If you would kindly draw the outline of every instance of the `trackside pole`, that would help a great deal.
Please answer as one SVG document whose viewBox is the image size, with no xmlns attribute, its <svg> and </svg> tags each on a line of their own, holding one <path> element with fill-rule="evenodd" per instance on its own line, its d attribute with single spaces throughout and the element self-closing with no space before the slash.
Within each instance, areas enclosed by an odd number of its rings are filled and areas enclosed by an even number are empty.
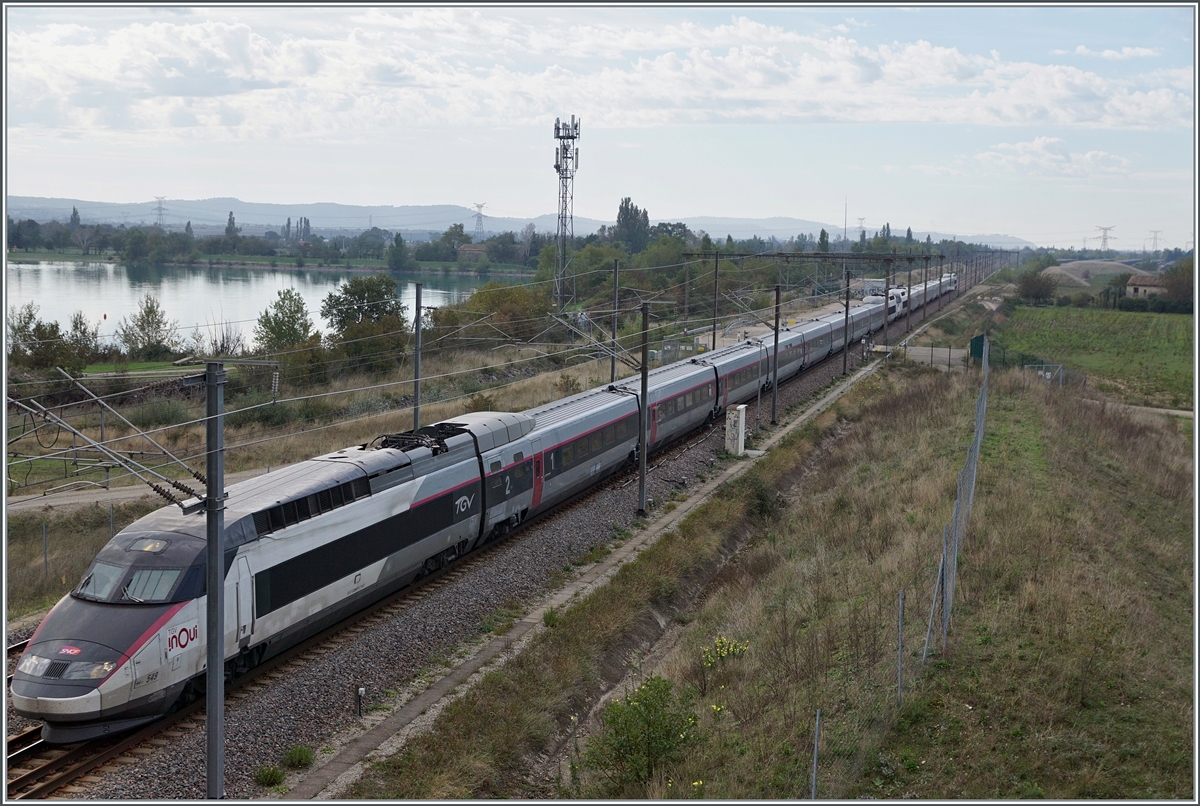
<svg viewBox="0 0 1200 806">
<path fill-rule="evenodd" d="M 415 333 L 414 356 L 414 422 L 413 427 L 414 431 L 420 428 L 420 405 L 421 399 L 420 395 L 421 379 L 421 353 L 422 343 L 421 339 L 422 319 L 422 282 L 415 282 Z"/>
<path fill-rule="evenodd" d="M 614 285 L 613 296 L 612 329 L 612 351 L 611 360 L 610 383 L 615 383 L 616 379 L 616 357 L 618 349 L 618 341 L 617 337 L 619 324 L 618 319 L 619 291 L 619 259 L 614 259 L 614 268 L 613 281 Z"/>
<path fill-rule="evenodd" d="M 779 339 L 780 327 L 781 299 L 781 285 L 775 284 L 775 316 L 774 339 L 774 373 L 772 381 L 772 406 L 771 425 L 777 425 L 777 406 L 778 372 Z"/>
<path fill-rule="evenodd" d="M 223 472 L 224 468 L 223 423 L 223 386 L 225 382 L 225 372 L 222 362 L 209 362 L 206 367 L 207 494 L 206 505 L 207 544 L 206 548 L 207 606 L 206 638 L 207 646 L 206 692 L 207 754 L 207 798 L 222 800 L 224 779 L 224 602 L 223 521 L 224 509 Z"/>
<path fill-rule="evenodd" d="M 638 517 L 645 517 L 647 504 L 647 463 L 649 427 L 648 384 L 648 333 L 649 303 L 642 303 L 642 341 L 640 406 L 641 410 L 641 428 L 639 438 L 639 502 Z"/>
<path fill-rule="evenodd" d="M 811 779 L 811 799 L 816 800 L 817 794 L 817 777 L 818 755 L 820 736 L 821 710 L 817 708 L 814 738 L 814 744 L 812 774 Z"/>
</svg>

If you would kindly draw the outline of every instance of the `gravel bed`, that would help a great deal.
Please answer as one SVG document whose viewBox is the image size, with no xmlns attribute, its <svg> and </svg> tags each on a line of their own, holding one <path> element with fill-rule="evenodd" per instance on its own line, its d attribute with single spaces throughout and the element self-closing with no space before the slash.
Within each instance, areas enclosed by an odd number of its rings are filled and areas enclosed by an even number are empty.
<svg viewBox="0 0 1200 806">
<path fill-rule="evenodd" d="M 396 702 L 393 692 L 406 688 L 421 670 L 452 654 L 461 644 L 482 638 L 481 625 L 500 608 L 526 607 L 544 596 L 548 588 L 582 553 L 613 540 L 615 528 L 629 529 L 636 518 L 638 485 L 634 474 L 632 483 L 622 485 L 630 476 L 621 477 L 555 515 L 527 527 L 505 541 L 456 581 L 432 592 L 362 632 L 342 637 L 337 648 L 272 681 L 263 680 L 264 689 L 226 703 L 226 796 L 233 798 L 263 797 L 270 794 L 252 780 L 257 767 L 280 765 L 283 755 L 292 744 L 308 745 L 319 754 L 336 736 L 361 722 L 355 713 L 353 690 L 365 686 L 364 709 Z M 205 796 L 205 734 L 201 728 L 171 741 L 163 752 L 138 758 L 76 797 L 103 799 L 199 799 Z M 697 487 L 698 475 L 710 476 L 723 448 L 724 430 L 720 422 L 696 445 L 700 433 L 650 462 L 660 466 L 647 476 L 647 494 L 653 509 L 676 489 Z M 841 374 L 842 360 L 839 354 L 780 387 L 778 400 L 780 414 Z M 770 419 L 770 394 L 764 394 L 761 424 L 765 432 Z M 849 360 L 851 372 L 861 364 L 862 351 L 854 344 Z M 748 427 L 754 427 L 755 400 L 748 403 Z M 16 716 L 9 710 L 10 733 Z"/>
</svg>

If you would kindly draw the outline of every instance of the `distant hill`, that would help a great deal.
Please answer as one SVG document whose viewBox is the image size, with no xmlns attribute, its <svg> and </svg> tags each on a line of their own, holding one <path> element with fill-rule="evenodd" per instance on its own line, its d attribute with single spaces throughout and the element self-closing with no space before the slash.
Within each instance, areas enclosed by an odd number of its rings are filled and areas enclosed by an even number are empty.
<svg viewBox="0 0 1200 806">
<path fill-rule="evenodd" d="M 372 226 L 400 232 L 412 240 L 421 240 L 461 223 L 470 234 L 475 230 L 475 210 L 459 205 L 352 205 L 323 202 L 296 204 L 246 202 L 235 198 L 221 197 L 200 200 L 164 199 L 163 221 L 167 229 L 181 229 L 189 220 L 197 234 L 210 234 L 224 230 L 230 211 L 245 234 L 257 234 L 282 227 L 290 216 L 294 224 L 301 217 L 309 218 L 313 231 L 323 235 L 358 233 Z M 31 218 L 40 222 L 53 220 L 68 221 L 73 207 L 79 210 L 82 223 L 151 224 L 157 220 L 157 200 L 134 202 L 108 202 L 63 198 L 7 196 L 7 215 L 17 220 Z M 816 237 L 823 228 L 835 239 L 843 231 L 840 225 L 790 217 L 744 218 L 713 216 L 690 216 L 679 218 L 653 219 L 651 223 L 683 221 L 693 232 L 706 231 L 713 239 L 758 237 L 783 241 L 804 233 Z M 528 218 L 485 216 L 483 227 L 487 235 L 510 231 L 518 232 L 531 222 L 539 232 L 550 233 L 557 229 L 557 214 L 545 214 Z M 957 238 L 968 243 L 986 243 L 999 248 L 1034 247 L 1029 241 L 1006 235 L 966 235 Z M 602 225 L 613 225 L 614 221 L 575 216 L 573 229 L 578 236 L 593 233 Z M 928 233 L 935 242 L 951 236 L 940 233 L 914 232 L 914 238 L 923 241 Z"/>
</svg>

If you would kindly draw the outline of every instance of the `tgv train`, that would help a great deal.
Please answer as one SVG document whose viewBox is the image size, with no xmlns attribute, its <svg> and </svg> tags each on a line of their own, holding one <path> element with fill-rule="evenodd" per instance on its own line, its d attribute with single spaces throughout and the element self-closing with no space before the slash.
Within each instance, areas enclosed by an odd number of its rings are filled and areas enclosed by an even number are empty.
<svg viewBox="0 0 1200 806">
<path fill-rule="evenodd" d="M 639 448 L 640 378 L 635 377 L 518 413 L 476 412 L 321 456 L 230 486 L 224 514 L 225 616 L 223 636 L 226 675 L 233 677 L 560 503 L 634 462 Z M 123 529 L 100 551 L 80 583 L 51 610 L 31 638 L 14 675 L 10 694 L 17 714 L 45 721 L 42 736 L 50 742 L 71 742 L 128 729 L 150 721 L 203 692 L 206 657 L 206 518 L 168 505 Z M 774 343 L 771 337 L 743 342 L 649 371 L 646 444 L 652 452 L 712 420 L 727 407 L 750 398 L 773 382 Z M 869 299 L 863 305 L 791 326 L 779 333 L 778 378 L 784 380 L 884 326 L 885 304 Z M 920 287 L 922 302 L 955 287 L 946 277 Z"/>
</svg>

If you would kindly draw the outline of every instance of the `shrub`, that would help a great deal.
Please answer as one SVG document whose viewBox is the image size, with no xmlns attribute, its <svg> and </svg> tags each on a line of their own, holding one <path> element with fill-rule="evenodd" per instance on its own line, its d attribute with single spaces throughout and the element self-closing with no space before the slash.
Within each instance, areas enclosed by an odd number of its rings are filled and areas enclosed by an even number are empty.
<svg viewBox="0 0 1200 806">
<path fill-rule="evenodd" d="M 282 761 L 284 765 L 290 768 L 297 769 L 307 767 L 313 763 L 314 757 L 314 751 L 310 748 L 304 745 L 292 745 L 284 755 Z"/>
<path fill-rule="evenodd" d="M 578 379 L 565 373 L 561 373 L 559 378 L 555 385 L 555 389 L 559 394 L 560 397 L 567 397 L 580 392 L 582 388 Z"/>
<path fill-rule="evenodd" d="M 254 780 L 259 786 L 268 787 L 276 786 L 283 783 L 284 779 L 284 773 L 279 767 L 273 766 L 268 767 L 264 766 L 256 769 L 254 773 Z"/>
<path fill-rule="evenodd" d="M 186 407 L 181 401 L 168 399 L 158 399 L 136 407 L 129 414 L 130 422 L 142 429 L 148 429 L 177 424 L 184 422 L 189 418 Z"/>
<path fill-rule="evenodd" d="M 695 715 L 691 711 L 689 697 L 675 692 L 671 681 L 652 674 L 624 700 L 614 699 L 602 713 L 603 730 L 588 744 L 584 759 L 585 766 L 600 772 L 618 793 L 628 786 L 644 786 L 664 764 L 677 757 L 683 748 L 701 738 Z"/>
<path fill-rule="evenodd" d="M 465 404 L 466 412 L 489 411 L 495 409 L 495 401 L 493 397 L 483 393 L 478 393 L 470 396 Z"/>
<path fill-rule="evenodd" d="M 1068 307 L 1071 303 L 1071 298 L 1067 295 L 1062 295 L 1057 299 L 1056 303 L 1058 307 Z"/>
</svg>

